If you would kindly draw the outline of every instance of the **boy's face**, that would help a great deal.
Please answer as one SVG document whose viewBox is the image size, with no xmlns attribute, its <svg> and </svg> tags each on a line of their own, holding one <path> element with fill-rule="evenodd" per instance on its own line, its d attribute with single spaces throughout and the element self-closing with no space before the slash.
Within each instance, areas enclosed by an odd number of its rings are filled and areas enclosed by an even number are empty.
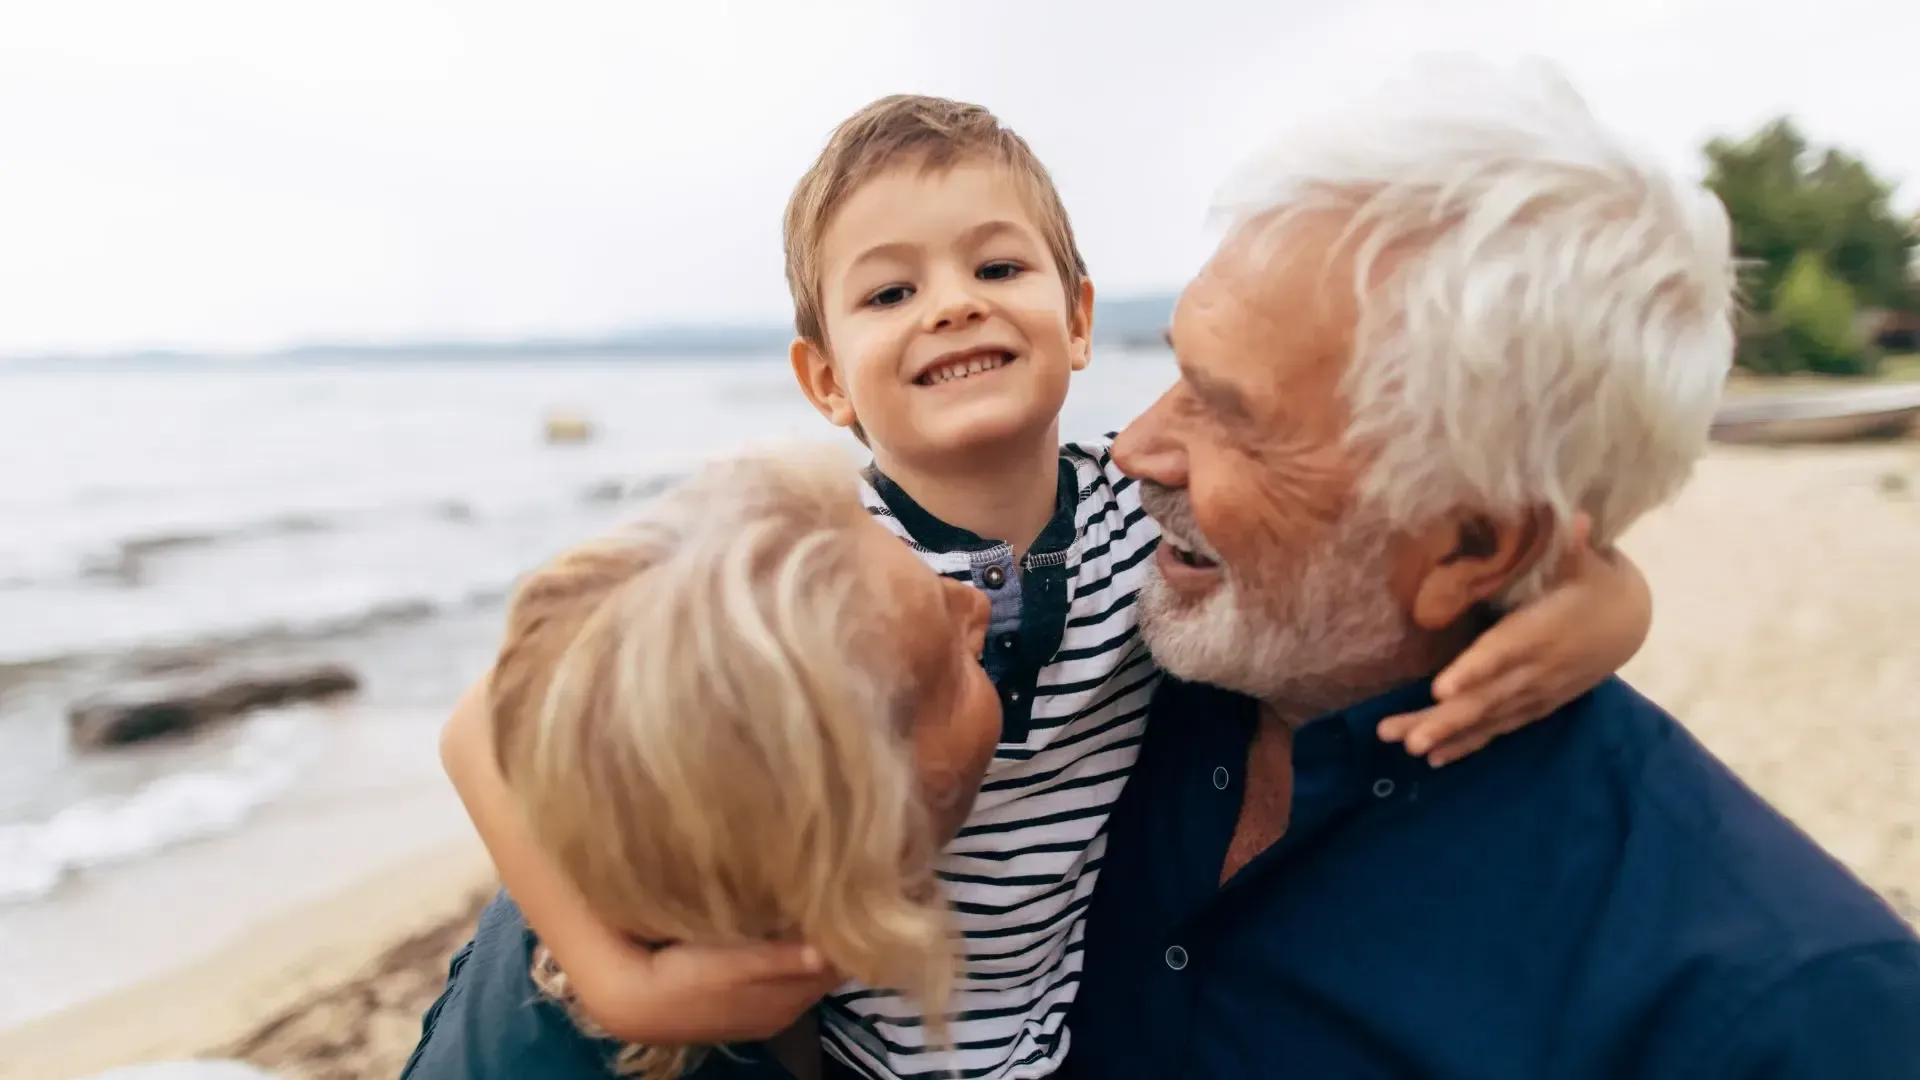
<svg viewBox="0 0 1920 1080">
<path fill-rule="evenodd" d="M 926 170 L 911 161 L 872 178 L 846 199 L 823 234 L 819 263 L 826 350 L 798 341 L 792 351 L 796 374 L 816 407 L 840 427 L 860 424 L 884 469 L 893 461 L 932 467 L 1024 437 L 1057 440 L 1057 422 L 1071 373 L 1087 365 L 1092 292 L 1088 284 L 1070 305 L 1046 240 L 1013 176 L 991 162 L 962 162 L 944 170 Z"/>
</svg>

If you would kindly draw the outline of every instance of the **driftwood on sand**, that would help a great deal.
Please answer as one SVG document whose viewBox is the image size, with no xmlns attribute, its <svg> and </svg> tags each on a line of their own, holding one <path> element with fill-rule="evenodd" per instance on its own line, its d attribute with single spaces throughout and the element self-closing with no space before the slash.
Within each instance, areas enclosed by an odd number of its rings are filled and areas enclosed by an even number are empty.
<svg viewBox="0 0 1920 1080">
<path fill-rule="evenodd" d="M 68 711 L 69 739 L 77 748 L 92 749 L 125 745 L 165 736 L 184 734 L 259 708 L 323 699 L 358 690 L 361 681 L 352 671 L 337 665 L 319 665 L 267 672 L 199 674 L 134 682 L 74 702 Z"/>
</svg>

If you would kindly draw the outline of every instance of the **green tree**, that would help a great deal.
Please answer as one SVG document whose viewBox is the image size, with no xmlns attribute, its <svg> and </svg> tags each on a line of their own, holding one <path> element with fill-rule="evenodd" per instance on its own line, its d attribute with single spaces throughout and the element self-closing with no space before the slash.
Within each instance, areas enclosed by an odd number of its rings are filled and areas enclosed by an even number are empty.
<svg viewBox="0 0 1920 1080">
<path fill-rule="evenodd" d="M 1814 150 L 1789 119 L 1776 119 L 1745 140 L 1714 139 L 1707 145 L 1708 183 L 1729 210 L 1739 255 L 1754 264 L 1747 284 L 1749 303 L 1761 312 L 1773 310 L 1775 296 L 1796 261 L 1804 252 L 1816 255 L 1827 271 L 1850 289 L 1853 300 L 1866 308 L 1911 308 L 1916 302 L 1913 258 L 1920 249 L 1920 221 L 1897 214 L 1891 205 L 1895 186 L 1876 177 L 1861 159 L 1834 148 Z"/>
<path fill-rule="evenodd" d="M 1776 293 L 1775 312 L 1783 338 L 1806 369 L 1829 374 L 1854 375 L 1870 374 L 1878 367 L 1878 357 L 1856 323 L 1857 308 L 1851 288 L 1829 269 L 1817 252 L 1803 252 L 1793 260 Z"/>
</svg>

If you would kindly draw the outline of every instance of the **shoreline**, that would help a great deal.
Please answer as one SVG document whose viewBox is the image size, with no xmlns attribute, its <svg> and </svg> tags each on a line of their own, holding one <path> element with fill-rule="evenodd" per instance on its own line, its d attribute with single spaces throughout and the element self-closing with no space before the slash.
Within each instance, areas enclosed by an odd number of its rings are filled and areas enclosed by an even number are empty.
<svg viewBox="0 0 1920 1080">
<path fill-rule="evenodd" d="M 0 1033 L 0 1080 L 75 1080 L 116 1066 L 207 1057 L 242 1059 L 272 1071 L 310 1059 L 333 1058 L 344 1071 L 301 1071 L 307 1077 L 380 1075 L 380 1066 L 402 1015 L 406 1030 L 400 1062 L 417 1039 L 420 1014 L 441 988 L 447 958 L 470 935 L 473 919 L 497 887 L 491 864 L 477 840 L 452 844 L 373 873 L 334 895 L 293 907 L 266 920 L 211 953 L 165 973 Z M 384 1075 L 398 1074 L 398 1061 Z"/>
<path fill-rule="evenodd" d="M 274 744 L 272 766 L 285 774 L 269 798 L 222 831 L 132 859 L 86 868 L 43 897 L 0 908 L 0 968 L 10 976 L 0 983 L 0 1031 L 19 1026 L 195 963 L 304 905 L 338 895 L 377 875 L 473 838 L 471 827 L 439 765 L 436 741 L 442 714 L 348 704 L 312 707 L 277 716 L 263 714 L 240 723 L 290 724 L 299 737 Z"/>
</svg>

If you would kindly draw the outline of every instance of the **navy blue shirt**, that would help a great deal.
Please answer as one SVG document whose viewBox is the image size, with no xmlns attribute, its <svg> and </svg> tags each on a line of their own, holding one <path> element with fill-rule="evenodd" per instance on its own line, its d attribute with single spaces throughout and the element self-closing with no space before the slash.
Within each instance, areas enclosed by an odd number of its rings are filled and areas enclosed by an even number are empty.
<svg viewBox="0 0 1920 1080">
<path fill-rule="evenodd" d="M 1552 1079 L 1755 1077 L 1909 1080 L 1920 1076 L 1920 942 L 1887 905 L 1751 792 L 1672 718 L 1614 679 L 1555 715 L 1437 772 L 1373 735 L 1379 719 L 1430 703 L 1421 685 L 1307 724 L 1294 737 L 1294 797 L 1286 835 L 1220 887 L 1220 868 L 1236 823 L 1256 708 L 1243 697 L 1170 682 L 1163 688 L 1136 773 L 1118 810 L 1089 921 L 1083 988 L 1070 1014 L 1072 1076 Z"/>
</svg>

